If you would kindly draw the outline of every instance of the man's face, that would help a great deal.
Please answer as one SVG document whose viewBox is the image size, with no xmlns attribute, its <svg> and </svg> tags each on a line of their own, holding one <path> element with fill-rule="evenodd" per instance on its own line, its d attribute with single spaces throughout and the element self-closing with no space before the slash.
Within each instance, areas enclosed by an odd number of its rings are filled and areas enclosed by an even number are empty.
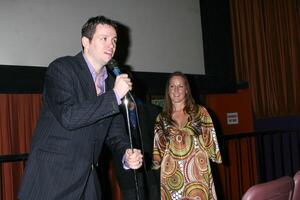
<svg viewBox="0 0 300 200">
<path fill-rule="evenodd" d="M 88 38 L 84 37 L 82 39 L 82 43 L 84 47 L 84 52 L 87 57 L 92 64 L 96 67 L 100 67 L 100 68 L 104 65 L 112 58 L 114 54 L 116 49 L 117 35 L 115 28 L 111 26 L 107 25 L 98 24 L 96 27 L 96 30 L 92 39 L 90 41 Z"/>
</svg>

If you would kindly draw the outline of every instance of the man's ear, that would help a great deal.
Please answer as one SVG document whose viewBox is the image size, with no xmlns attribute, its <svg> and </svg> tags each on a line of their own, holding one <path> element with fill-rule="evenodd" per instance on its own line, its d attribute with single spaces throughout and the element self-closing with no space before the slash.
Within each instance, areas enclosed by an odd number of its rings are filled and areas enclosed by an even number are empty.
<svg viewBox="0 0 300 200">
<path fill-rule="evenodd" d="M 82 45 L 85 49 L 86 48 L 89 46 L 89 39 L 87 37 L 83 36 L 81 39 Z"/>
</svg>

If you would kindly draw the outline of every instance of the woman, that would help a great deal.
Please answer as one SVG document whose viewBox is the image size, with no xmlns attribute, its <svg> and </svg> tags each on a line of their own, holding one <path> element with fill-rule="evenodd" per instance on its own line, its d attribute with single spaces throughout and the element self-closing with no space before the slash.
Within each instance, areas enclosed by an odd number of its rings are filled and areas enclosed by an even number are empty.
<svg viewBox="0 0 300 200">
<path fill-rule="evenodd" d="M 217 140 L 215 131 L 211 117 L 204 107 L 196 104 L 191 94 L 190 86 L 186 77 L 182 72 L 174 72 L 169 79 L 166 87 L 164 107 L 162 112 L 157 117 L 154 132 L 155 132 L 153 154 L 153 168 L 157 169 L 161 168 L 161 200 L 173 199 L 171 200 L 180 199 L 217 199 L 213 179 L 209 162 L 209 159 L 218 163 L 222 162 Z"/>
</svg>

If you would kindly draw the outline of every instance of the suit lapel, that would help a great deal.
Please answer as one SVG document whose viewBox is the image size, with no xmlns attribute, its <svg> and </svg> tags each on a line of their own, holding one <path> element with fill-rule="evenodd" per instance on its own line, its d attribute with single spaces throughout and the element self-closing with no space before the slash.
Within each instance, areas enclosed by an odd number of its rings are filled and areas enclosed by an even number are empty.
<svg viewBox="0 0 300 200">
<path fill-rule="evenodd" d="M 112 77 L 108 72 L 108 77 L 105 82 L 106 87 L 106 91 L 113 89 L 114 83 L 114 77 Z"/>
<path fill-rule="evenodd" d="M 83 91 L 88 98 L 97 96 L 96 95 L 96 89 L 95 87 L 93 78 L 85 60 L 82 54 L 82 52 L 81 52 L 76 55 L 76 57 L 78 62 L 79 62 L 78 75 L 80 77 L 79 79 L 83 88 Z"/>
<path fill-rule="evenodd" d="M 80 79 L 79 79 L 83 88 L 83 91 L 87 97 L 95 97 L 96 95 L 96 90 L 93 78 L 86 62 L 82 54 L 82 51 L 75 56 L 78 62 L 80 67 L 78 69 L 78 76 L 80 76 Z M 106 87 L 106 91 L 110 90 L 113 88 L 114 84 L 114 77 L 112 77 L 110 73 L 108 73 L 108 77 L 105 82 Z"/>
</svg>

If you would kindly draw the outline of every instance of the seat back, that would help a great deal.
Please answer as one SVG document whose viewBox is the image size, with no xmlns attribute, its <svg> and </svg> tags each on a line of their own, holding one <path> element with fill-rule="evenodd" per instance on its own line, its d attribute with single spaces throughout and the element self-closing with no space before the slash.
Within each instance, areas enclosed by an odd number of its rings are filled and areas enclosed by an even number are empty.
<svg viewBox="0 0 300 200">
<path fill-rule="evenodd" d="M 292 178 L 288 176 L 284 176 L 284 177 L 264 183 L 258 184 L 253 186 L 248 189 L 242 198 L 242 200 L 291 200 L 292 198 L 293 191 L 294 187 L 294 182 Z"/>
<path fill-rule="evenodd" d="M 293 200 L 300 200 L 300 169 L 294 176 L 294 184 L 295 182 L 293 196 Z"/>
</svg>

